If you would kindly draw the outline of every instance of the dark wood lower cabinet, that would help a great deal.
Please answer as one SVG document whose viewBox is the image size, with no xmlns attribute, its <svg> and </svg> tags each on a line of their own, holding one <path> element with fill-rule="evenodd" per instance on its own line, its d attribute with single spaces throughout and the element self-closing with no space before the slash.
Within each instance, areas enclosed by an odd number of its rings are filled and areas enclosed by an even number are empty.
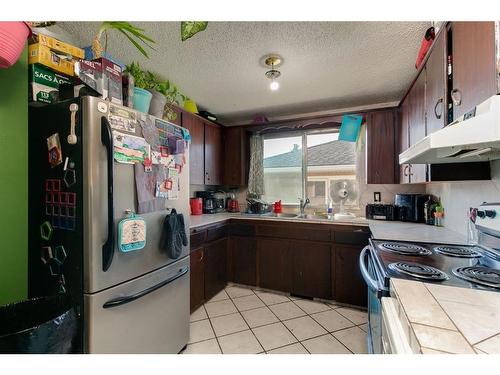
<svg viewBox="0 0 500 375">
<path fill-rule="evenodd" d="M 363 246 L 351 245 L 334 245 L 332 254 L 335 258 L 334 262 L 335 270 L 333 271 L 334 283 L 334 292 L 333 299 L 338 302 L 367 307 L 367 287 L 361 275 L 359 267 L 359 256 Z"/>
<path fill-rule="evenodd" d="M 195 309 L 203 303 L 205 298 L 204 291 L 204 248 L 202 247 L 191 252 L 190 257 L 190 307 L 192 312 Z"/>
<path fill-rule="evenodd" d="M 253 286 L 257 286 L 256 277 L 257 240 L 253 238 L 243 237 L 229 237 L 229 248 L 231 263 L 231 280 L 236 283 Z"/>
<path fill-rule="evenodd" d="M 313 297 L 331 299 L 331 271 L 330 267 L 331 245 L 327 243 L 318 243 L 307 241 L 290 241 L 291 252 L 293 253 L 292 282 L 292 294 L 309 297 Z"/>
<path fill-rule="evenodd" d="M 204 288 L 205 300 L 209 300 L 226 286 L 227 280 L 227 248 L 228 238 L 223 238 L 208 244 L 205 248 L 204 281 Z"/>
<path fill-rule="evenodd" d="M 344 303 L 362 306 L 367 306 L 367 289 L 359 270 L 358 262 L 360 251 L 367 242 L 370 233 L 368 228 L 352 226 L 322 226 L 322 228 L 311 228 L 309 224 L 279 222 L 272 227 L 280 229 L 271 233 L 269 225 L 250 221 L 240 222 L 233 221 L 228 225 L 220 224 L 191 230 L 191 307 L 192 311 L 225 288 L 228 280 L 239 284 L 260 287 L 306 297 L 332 299 Z M 295 237 L 289 236 L 293 232 Z"/>
<path fill-rule="evenodd" d="M 292 287 L 292 258 L 289 245 L 289 241 L 278 239 L 271 239 L 257 238 L 257 265 L 258 270 L 257 285 L 261 287 L 286 292 L 290 292 Z"/>
</svg>

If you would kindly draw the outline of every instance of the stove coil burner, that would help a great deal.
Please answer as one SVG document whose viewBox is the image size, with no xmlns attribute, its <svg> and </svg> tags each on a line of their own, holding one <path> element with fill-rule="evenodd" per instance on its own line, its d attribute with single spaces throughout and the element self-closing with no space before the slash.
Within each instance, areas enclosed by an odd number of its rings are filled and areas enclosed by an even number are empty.
<svg viewBox="0 0 500 375">
<path fill-rule="evenodd" d="M 472 283 L 495 288 L 500 289 L 500 270 L 485 267 L 476 266 L 472 267 L 462 267 L 454 269 L 453 270 L 454 275 L 464 280 L 468 281 Z"/>
<path fill-rule="evenodd" d="M 454 257 L 463 258 L 479 258 L 483 255 L 471 248 L 455 246 L 437 246 L 433 248 L 435 252 L 441 254 Z"/>
<path fill-rule="evenodd" d="M 417 278 L 425 280 L 436 281 L 443 281 L 449 278 L 447 274 L 438 269 L 425 265 L 415 263 L 405 262 L 395 262 L 397 263 L 392 263 L 388 266 L 391 270 L 411 276 Z"/>
<path fill-rule="evenodd" d="M 383 250 L 404 255 L 425 256 L 433 254 L 432 252 L 424 247 L 412 244 L 392 242 L 387 242 L 380 245 Z"/>
</svg>

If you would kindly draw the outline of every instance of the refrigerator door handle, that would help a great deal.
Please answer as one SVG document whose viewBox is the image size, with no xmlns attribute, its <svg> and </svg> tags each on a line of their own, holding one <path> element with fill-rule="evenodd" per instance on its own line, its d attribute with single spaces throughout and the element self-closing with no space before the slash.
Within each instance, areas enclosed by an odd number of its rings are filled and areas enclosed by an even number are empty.
<svg viewBox="0 0 500 375">
<path fill-rule="evenodd" d="M 113 148 L 113 137 L 111 127 L 107 118 L 103 116 L 101 119 L 101 143 L 106 147 L 107 163 L 107 217 L 108 237 L 102 248 L 102 263 L 103 271 L 106 272 L 110 267 L 112 262 L 114 251 L 114 211 L 113 188 L 114 165 Z"/>
<path fill-rule="evenodd" d="M 129 303 L 155 291 L 169 284 L 187 274 L 189 270 L 188 265 L 186 267 L 179 269 L 178 273 L 171 277 L 155 285 L 137 293 L 128 296 L 116 298 L 104 303 L 103 308 L 110 308 L 115 307 Z"/>
</svg>

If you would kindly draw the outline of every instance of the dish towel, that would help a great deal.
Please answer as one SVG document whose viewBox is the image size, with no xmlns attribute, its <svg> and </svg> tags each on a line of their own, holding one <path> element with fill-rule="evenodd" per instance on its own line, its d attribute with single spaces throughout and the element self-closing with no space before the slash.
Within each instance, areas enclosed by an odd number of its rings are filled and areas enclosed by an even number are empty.
<svg viewBox="0 0 500 375">
<path fill-rule="evenodd" d="M 178 214 L 175 209 L 172 209 L 171 213 L 166 216 L 163 222 L 163 230 L 161 244 L 161 248 L 167 252 L 168 256 L 172 259 L 177 259 L 181 255 L 182 251 L 182 247 L 188 245 L 188 241 L 185 229 L 184 219 L 182 214 Z"/>
</svg>

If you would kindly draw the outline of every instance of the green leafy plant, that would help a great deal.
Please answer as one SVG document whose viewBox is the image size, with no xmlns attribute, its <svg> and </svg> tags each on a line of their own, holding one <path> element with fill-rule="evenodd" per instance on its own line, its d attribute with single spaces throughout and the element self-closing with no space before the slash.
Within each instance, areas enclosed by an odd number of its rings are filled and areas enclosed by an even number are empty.
<svg viewBox="0 0 500 375">
<path fill-rule="evenodd" d="M 102 56 L 103 51 L 106 51 L 107 45 L 107 34 L 109 30 L 116 30 L 122 34 L 137 48 L 139 52 L 147 58 L 149 57 L 144 46 L 154 49 L 151 45 L 156 42 L 152 39 L 144 34 L 144 29 L 139 28 L 125 21 L 104 21 L 101 25 L 92 43 L 92 48 L 95 58 L 98 58 Z M 105 38 L 104 49 L 101 44 L 101 39 L 104 34 Z"/>
<path fill-rule="evenodd" d="M 208 22 L 206 21 L 182 21 L 181 24 L 181 40 L 184 41 L 190 38 L 196 34 L 200 32 L 205 30 L 207 28 Z"/>
<path fill-rule="evenodd" d="M 133 62 L 129 65 L 126 65 L 126 67 L 125 72 L 129 73 L 133 76 L 134 80 L 134 85 L 139 88 L 146 89 L 147 87 L 147 83 L 146 74 L 140 67 L 138 63 Z"/>
</svg>

